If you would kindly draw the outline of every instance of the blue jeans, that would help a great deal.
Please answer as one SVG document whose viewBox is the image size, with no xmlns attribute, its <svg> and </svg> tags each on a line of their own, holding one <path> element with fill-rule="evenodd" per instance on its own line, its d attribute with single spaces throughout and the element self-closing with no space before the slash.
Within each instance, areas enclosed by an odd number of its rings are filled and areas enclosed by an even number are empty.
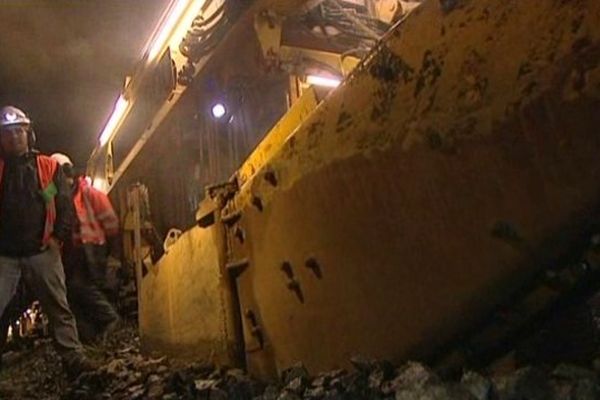
<svg viewBox="0 0 600 400">
<path fill-rule="evenodd" d="M 0 316 L 4 311 L 15 293 L 19 282 L 22 277 L 26 285 L 40 302 L 44 311 L 47 315 L 52 328 L 57 351 L 63 355 L 81 351 L 81 345 L 77 333 L 75 319 L 67 302 L 64 270 L 59 250 L 54 247 L 50 247 L 41 253 L 28 257 L 12 257 L 0 256 Z"/>
</svg>

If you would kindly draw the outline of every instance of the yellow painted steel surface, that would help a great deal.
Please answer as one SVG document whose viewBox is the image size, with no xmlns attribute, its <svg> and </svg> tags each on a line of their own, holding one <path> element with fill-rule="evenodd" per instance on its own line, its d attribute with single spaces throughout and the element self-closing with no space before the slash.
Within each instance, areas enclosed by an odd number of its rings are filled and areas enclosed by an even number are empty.
<svg viewBox="0 0 600 400">
<path fill-rule="evenodd" d="M 301 360 L 314 372 L 345 365 L 354 353 L 399 361 L 411 357 L 426 357 L 438 347 L 481 319 L 531 275 L 549 265 L 571 247 L 572 234 L 597 221 L 600 202 L 600 66 L 600 3 L 594 0 L 570 2 L 541 1 L 458 0 L 454 9 L 442 9 L 437 1 L 427 2 L 391 33 L 341 87 L 324 101 L 285 142 L 227 206 L 224 214 L 242 213 L 228 228 L 229 261 L 249 260 L 248 268 L 237 278 L 248 367 L 252 373 L 269 376 Z"/>
<path fill-rule="evenodd" d="M 176 357 L 191 358 L 197 357 L 210 359 L 233 366 L 237 360 L 236 352 L 238 347 L 235 336 L 231 300 L 226 280 L 220 270 L 219 247 L 215 226 L 208 229 L 194 228 L 184 233 L 168 252 L 156 265 L 152 266 L 142 282 L 140 313 L 140 328 L 142 347 L 148 350 L 158 349 Z"/>
<path fill-rule="evenodd" d="M 252 178 L 257 171 L 263 168 L 266 162 L 275 155 L 288 138 L 301 124 L 317 106 L 318 102 L 314 89 L 308 88 L 298 100 L 266 136 L 243 164 L 237 172 L 239 184 L 242 185 Z"/>
</svg>

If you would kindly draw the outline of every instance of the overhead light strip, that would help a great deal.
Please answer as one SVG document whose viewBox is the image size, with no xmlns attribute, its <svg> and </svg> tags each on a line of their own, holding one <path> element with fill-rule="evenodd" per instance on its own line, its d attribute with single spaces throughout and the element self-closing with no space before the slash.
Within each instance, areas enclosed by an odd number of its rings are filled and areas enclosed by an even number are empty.
<svg viewBox="0 0 600 400">
<path fill-rule="evenodd" d="M 168 45 L 173 49 L 177 49 L 181 40 L 185 37 L 193 22 L 195 18 L 199 15 L 202 10 L 202 8 L 206 2 L 206 0 L 191 0 L 186 12 L 180 19 L 179 23 L 173 31 L 173 33 L 168 41 Z"/>
<path fill-rule="evenodd" d="M 155 61 L 162 53 L 168 44 L 176 46 L 183 36 L 187 31 L 206 0 L 174 0 L 169 9 L 168 13 L 151 43 L 148 52 L 148 63 Z"/>
<path fill-rule="evenodd" d="M 338 87 L 341 83 L 341 79 L 329 78 L 316 75 L 308 75 L 306 79 L 307 84 L 311 85 L 327 87 L 331 87 L 333 88 Z"/>
<path fill-rule="evenodd" d="M 148 63 L 155 61 L 163 52 L 167 45 L 176 46 L 187 32 L 196 16 L 200 13 L 203 6 L 207 0 L 173 0 L 162 17 L 159 26 L 148 47 L 147 58 Z M 101 134 L 99 138 L 100 146 L 103 146 L 112 138 L 123 121 L 132 105 L 122 94 L 116 103 L 112 114 Z"/>
<path fill-rule="evenodd" d="M 129 102 L 122 94 L 118 99 L 116 103 L 113 111 L 99 138 L 100 146 L 103 146 L 108 142 L 122 122 L 129 108 Z"/>
</svg>

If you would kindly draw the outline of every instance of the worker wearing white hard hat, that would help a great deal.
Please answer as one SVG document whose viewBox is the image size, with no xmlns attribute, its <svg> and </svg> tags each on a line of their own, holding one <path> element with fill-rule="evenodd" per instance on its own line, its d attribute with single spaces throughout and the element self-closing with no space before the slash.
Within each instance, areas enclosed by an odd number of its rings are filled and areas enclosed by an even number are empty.
<svg viewBox="0 0 600 400">
<path fill-rule="evenodd" d="M 65 251 L 65 267 L 67 271 L 67 282 L 70 303 L 73 307 L 82 340 L 91 339 L 99 333 L 107 334 L 117 329 L 121 318 L 109 298 L 110 289 L 107 280 L 107 257 L 110 253 L 119 260 L 121 253 L 119 235 L 119 220 L 107 195 L 91 186 L 85 176 L 76 176 L 71 158 L 62 153 L 54 153 L 51 157 L 59 163 L 72 183 L 72 200 L 76 215 L 72 241 Z"/>
<path fill-rule="evenodd" d="M 4 312 L 22 278 L 40 302 L 52 325 L 56 348 L 63 358 L 63 364 L 70 372 L 75 373 L 91 369 L 93 364 L 84 355 L 77 333 L 75 319 L 67 301 L 64 273 L 60 252 L 61 243 L 69 239 L 73 216 L 70 200 L 70 190 L 64 174 L 57 161 L 34 150 L 35 138 L 31 120 L 25 112 L 13 106 L 0 107 L 0 314 Z"/>
</svg>

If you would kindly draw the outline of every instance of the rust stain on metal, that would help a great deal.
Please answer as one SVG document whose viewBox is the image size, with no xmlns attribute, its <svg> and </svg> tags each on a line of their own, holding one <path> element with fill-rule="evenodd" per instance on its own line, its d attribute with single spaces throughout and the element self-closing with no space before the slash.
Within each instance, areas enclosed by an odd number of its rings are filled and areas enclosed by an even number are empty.
<svg viewBox="0 0 600 400">
<path fill-rule="evenodd" d="M 428 49 L 423 56 L 423 60 L 421 68 L 417 75 L 417 79 L 414 93 L 414 97 L 417 97 L 425 86 L 433 86 L 436 82 L 442 73 L 443 67 L 444 62 L 434 56 L 432 51 Z"/>
<path fill-rule="evenodd" d="M 392 52 L 391 50 L 384 46 L 378 54 L 374 58 L 373 63 L 369 66 L 369 71 L 372 77 L 387 83 L 397 83 L 402 80 L 405 83 L 412 81 L 414 73 L 414 69 L 407 64 L 404 60 Z"/>
<path fill-rule="evenodd" d="M 342 131 L 346 129 L 352 124 L 353 120 L 353 118 L 351 114 L 345 111 L 342 111 L 339 115 L 336 126 L 336 132 L 338 132 Z"/>
</svg>

